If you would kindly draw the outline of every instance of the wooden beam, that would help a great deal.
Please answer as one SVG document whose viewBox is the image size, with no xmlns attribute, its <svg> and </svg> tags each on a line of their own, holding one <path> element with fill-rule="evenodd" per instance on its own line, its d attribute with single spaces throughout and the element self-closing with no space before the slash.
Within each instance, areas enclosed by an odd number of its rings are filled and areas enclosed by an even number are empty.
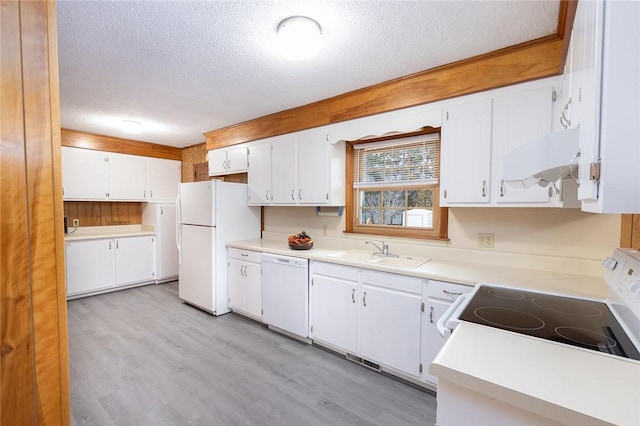
<svg viewBox="0 0 640 426">
<path fill-rule="evenodd" d="M 563 40 L 554 35 L 473 58 L 379 84 L 307 105 L 205 133 L 206 145 L 208 150 L 334 123 L 464 95 L 560 74 L 562 70 L 561 57 L 563 46 Z"/>
<path fill-rule="evenodd" d="M 75 147 L 102 151 L 113 152 L 150 157 L 178 160 L 182 160 L 182 149 L 169 146 L 114 137 L 79 131 L 68 129 L 62 129 L 62 137 L 61 142 L 63 146 Z"/>
</svg>

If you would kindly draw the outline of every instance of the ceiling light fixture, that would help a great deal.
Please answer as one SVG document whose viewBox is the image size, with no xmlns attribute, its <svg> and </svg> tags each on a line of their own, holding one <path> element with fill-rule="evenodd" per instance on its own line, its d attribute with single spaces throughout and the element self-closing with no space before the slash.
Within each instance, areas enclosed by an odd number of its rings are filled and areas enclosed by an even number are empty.
<svg viewBox="0 0 640 426">
<path fill-rule="evenodd" d="M 317 21 L 307 17 L 301 16 L 294 16 L 281 21 L 277 28 L 278 38 L 281 49 L 284 55 L 288 58 L 294 60 L 304 60 L 309 59 L 317 55 L 321 47 L 321 28 Z"/>
<path fill-rule="evenodd" d="M 125 120 L 121 122 L 121 130 L 126 133 L 137 134 L 138 134 L 142 132 L 142 127 L 141 123 L 136 121 L 130 120 Z"/>
</svg>

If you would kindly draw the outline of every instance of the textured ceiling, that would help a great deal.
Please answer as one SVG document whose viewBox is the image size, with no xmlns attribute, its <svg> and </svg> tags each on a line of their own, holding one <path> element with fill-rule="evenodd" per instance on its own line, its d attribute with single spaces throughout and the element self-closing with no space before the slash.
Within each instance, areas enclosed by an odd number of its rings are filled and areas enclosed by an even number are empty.
<svg viewBox="0 0 640 426">
<path fill-rule="evenodd" d="M 557 28 L 559 0 L 434 1 L 430 0 L 293 1 L 285 0 L 188 1 L 57 1 L 62 127 L 101 134 L 182 147 L 204 142 L 203 133 L 463 59 L 555 33 Z M 278 22 L 293 15 L 311 16 L 321 24 L 324 44 L 317 58 L 308 61 L 292 62 L 284 59 L 274 47 Z M 122 133 L 117 125 L 124 119 L 141 121 L 145 132 L 137 136 Z"/>
</svg>

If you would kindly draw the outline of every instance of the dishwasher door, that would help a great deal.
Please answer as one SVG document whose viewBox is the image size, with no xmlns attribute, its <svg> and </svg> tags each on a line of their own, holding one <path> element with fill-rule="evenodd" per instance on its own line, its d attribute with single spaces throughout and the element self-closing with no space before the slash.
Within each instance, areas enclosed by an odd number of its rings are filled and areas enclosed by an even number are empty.
<svg viewBox="0 0 640 426">
<path fill-rule="evenodd" d="M 304 338 L 308 338 L 309 330 L 308 301 L 309 297 L 308 278 L 308 260 L 306 259 L 263 253 L 262 258 L 263 308 L 263 322 L 273 327 Z"/>
</svg>

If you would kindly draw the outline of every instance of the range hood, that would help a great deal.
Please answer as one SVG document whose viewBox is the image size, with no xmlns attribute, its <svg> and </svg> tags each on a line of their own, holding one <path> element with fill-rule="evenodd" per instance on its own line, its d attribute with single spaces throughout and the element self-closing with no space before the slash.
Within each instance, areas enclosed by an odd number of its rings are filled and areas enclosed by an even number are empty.
<svg viewBox="0 0 640 426">
<path fill-rule="evenodd" d="M 579 155 L 579 128 L 572 128 L 550 133 L 518 147 L 507 154 L 504 161 L 503 180 L 513 185 L 528 188 L 536 184 L 544 187 L 562 178 L 577 178 L 577 167 L 576 160 Z"/>
</svg>

